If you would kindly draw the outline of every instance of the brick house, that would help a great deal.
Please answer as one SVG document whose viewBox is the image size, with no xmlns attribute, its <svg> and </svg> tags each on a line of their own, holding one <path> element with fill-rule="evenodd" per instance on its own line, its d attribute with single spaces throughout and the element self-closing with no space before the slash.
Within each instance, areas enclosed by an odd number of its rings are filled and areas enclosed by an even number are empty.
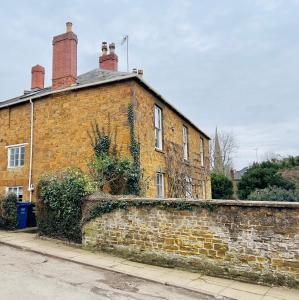
<svg viewBox="0 0 299 300">
<path fill-rule="evenodd" d="M 169 161 L 169 149 L 176 149 L 179 159 L 177 174 L 183 165 L 191 170 L 190 175 L 186 180 L 186 196 L 198 198 L 211 198 L 211 188 L 209 172 L 209 137 L 176 109 L 143 80 L 142 73 L 134 71 L 130 73 L 118 71 L 118 60 L 114 43 L 108 44 L 103 42 L 99 62 L 99 67 L 87 73 L 77 76 L 77 36 L 72 30 L 72 23 L 67 23 L 67 31 L 53 38 L 53 55 L 52 86 L 44 88 L 45 69 L 38 64 L 32 68 L 32 83 L 31 90 L 18 97 L 0 102 L 0 193 L 7 191 L 18 193 L 19 198 L 35 201 L 36 197 L 36 187 L 40 176 L 45 172 L 61 170 L 71 166 L 82 168 L 83 172 L 88 172 L 87 164 L 93 153 L 88 132 L 94 120 L 104 127 L 110 122 L 111 132 L 117 129 L 115 141 L 122 155 L 130 157 L 129 145 L 130 141 L 130 133 L 128 121 L 128 106 L 132 103 L 135 113 L 135 131 L 140 143 L 141 166 L 144 170 L 145 177 L 149 179 L 149 186 L 145 196 L 154 197 L 167 197 L 172 195 L 170 183 L 173 178 Z"/>
</svg>

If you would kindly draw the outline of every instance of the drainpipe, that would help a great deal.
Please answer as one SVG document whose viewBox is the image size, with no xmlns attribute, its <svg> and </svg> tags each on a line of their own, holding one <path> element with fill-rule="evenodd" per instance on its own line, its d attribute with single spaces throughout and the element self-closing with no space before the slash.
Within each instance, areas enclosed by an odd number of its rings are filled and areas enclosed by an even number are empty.
<svg viewBox="0 0 299 300">
<path fill-rule="evenodd" d="M 29 169 L 29 180 L 28 184 L 29 198 L 29 202 L 32 202 L 33 184 L 32 186 L 32 167 L 33 149 L 33 130 L 34 112 L 34 105 L 32 101 L 32 99 L 29 100 L 29 101 L 31 105 L 31 115 L 30 120 L 31 118 L 30 125 L 30 152 Z"/>
</svg>

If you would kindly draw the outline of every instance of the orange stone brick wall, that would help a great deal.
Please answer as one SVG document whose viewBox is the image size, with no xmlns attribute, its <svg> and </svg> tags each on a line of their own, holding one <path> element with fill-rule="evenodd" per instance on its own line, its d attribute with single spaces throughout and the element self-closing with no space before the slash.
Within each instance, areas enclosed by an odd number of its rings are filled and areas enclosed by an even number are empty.
<svg viewBox="0 0 299 300">
<path fill-rule="evenodd" d="M 41 175 L 48 172 L 53 172 L 70 167 L 79 167 L 85 172 L 89 171 L 87 165 L 93 153 L 88 132 L 91 128 L 91 123 L 96 120 L 100 126 L 108 130 L 108 113 L 110 117 L 110 130 L 113 135 L 117 130 L 116 143 L 122 155 L 130 157 L 129 147 L 130 137 L 127 112 L 129 103 L 134 102 L 137 117 L 136 134 L 140 138 L 141 146 L 141 164 L 145 171 L 146 176 L 150 178 L 150 187 L 145 196 L 155 196 L 155 173 L 158 167 L 163 167 L 163 153 L 158 153 L 154 149 L 153 105 L 157 100 L 149 93 L 132 81 L 125 82 L 53 94 L 41 99 L 34 100 L 34 125 L 33 148 L 33 163 L 32 182 L 35 188 Z M 4 192 L 7 186 L 23 186 L 25 200 L 29 199 L 28 184 L 30 141 L 30 102 L 12 107 L 0 109 L 0 192 Z M 21 143 L 27 143 L 25 147 L 25 164 L 23 168 L 7 170 L 7 150 L 5 146 Z M 181 133 L 182 119 L 165 106 L 165 135 L 171 138 L 178 134 L 178 142 L 182 142 Z M 190 151 L 199 151 L 198 139 L 199 133 L 190 126 Z M 168 134 L 169 121 L 175 128 L 175 135 Z M 210 195 L 210 183 L 207 182 L 207 194 Z M 208 155 L 208 142 L 206 142 L 206 155 Z M 33 194 L 33 199 L 36 199 L 36 189 Z"/>
<path fill-rule="evenodd" d="M 280 285 L 299 286 L 299 203 L 243 201 L 229 200 L 189 201 L 183 202 L 184 208 L 181 200 L 135 199 L 100 199 L 95 196 L 87 202 L 91 202 L 84 213 L 88 220 L 88 211 L 97 205 L 96 200 L 103 207 L 105 202 L 112 207 L 118 207 L 117 202 L 122 204 L 126 201 L 125 209 L 120 208 L 102 214 L 83 225 L 83 245 L 88 248 L 112 252 L 136 261 L 163 266 L 183 268 L 211 275 L 237 279 L 243 281 Z"/>
<path fill-rule="evenodd" d="M 35 188 L 41 175 L 47 172 L 53 172 L 70 167 L 79 167 L 85 172 L 89 171 L 87 165 L 93 153 L 90 139 L 87 132 L 91 129 L 91 123 L 96 120 L 101 127 L 108 128 L 108 112 L 110 117 L 111 132 L 114 133 L 117 127 L 116 142 L 123 156 L 129 156 L 129 131 L 127 117 L 127 110 L 131 97 L 131 89 L 130 84 L 124 83 L 69 92 L 56 94 L 43 99 L 34 101 L 33 174 L 32 172 L 33 183 Z M 6 186 L 23 186 L 24 192 L 24 199 L 29 199 L 28 189 L 28 183 L 30 140 L 30 104 L 26 103 L 10 108 L 0 109 L 0 192 L 4 191 Z M 6 145 L 28 143 L 25 147 L 25 164 L 23 168 L 7 170 L 7 150 Z M 34 200 L 36 196 L 34 191 Z"/>
<path fill-rule="evenodd" d="M 140 139 L 141 151 L 141 163 L 145 170 L 145 177 L 149 177 L 149 195 L 156 196 L 155 176 L 157 172 L 166 172 L 166 144 L 170 142 L 183 146 L 183 125 L 188 128 L 189 163 L 196 170 L 192 172 L 193 196 L 196 198 L 203 198 L 204 195 L 200 185 L 201 176 L 204 176 L 205 182 L 205 199 L 211 199 L 211 185 L 209 171 L 209 141 L 207 137 L 182 118 L 165 104 L 140 85 L 135 84 L 135 89 L 134 102 L 136 109 L 136 136 Z M 163 151 L 159 151 L 155 150 L 154 114 L 154 106 L 157 105 L 162 109 L 163 121 Z M 204 147 L 205 163 L 204 161 L 205 168 L 200 168 L 200 137 L 204 138 Z M 168 196 L 167 175 L 165 173 L 165 195 Z"/>
</svg>

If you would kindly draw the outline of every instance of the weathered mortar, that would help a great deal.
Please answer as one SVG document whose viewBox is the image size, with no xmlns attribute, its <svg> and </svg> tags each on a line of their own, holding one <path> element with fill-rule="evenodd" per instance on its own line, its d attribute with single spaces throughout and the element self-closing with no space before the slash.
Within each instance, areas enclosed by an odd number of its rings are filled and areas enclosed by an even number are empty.
<svg viewBox="0 0 299 300">
<path fill-rule="evenodd" d="M 228 277 L 246 281 L 282 285 L 299 286 L 299 203 L 286 203 L 235 201 L 184 201 L 188 209 L 165 208 L 165 204 L 175 205 L 183 200 L 135 199 L 137 200 L 128 200 L 128 207 L 124 209 L 116 209 L 100 216 L 84 225 L 83 230 L 83 243 L 85 247 L 116 252 L 134 260 L 166 266 L 186 268 L 212 275 Z M 102 204 L 118 201 L 122 203 L 127 200 L 106 200 L 101 200 Z M 155 204 L 149 205 L 150 200 Z"/>
</svg>

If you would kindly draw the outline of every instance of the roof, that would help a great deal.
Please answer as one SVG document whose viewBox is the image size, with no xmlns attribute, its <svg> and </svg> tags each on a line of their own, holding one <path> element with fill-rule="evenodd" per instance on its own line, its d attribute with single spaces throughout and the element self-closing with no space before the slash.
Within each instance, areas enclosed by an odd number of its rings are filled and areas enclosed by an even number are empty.
<svg viewBox="0 0 299 300">
<path fill-rule="evenodd" d="M 57 90 L 52 90 L 50 86 L 43 89 L 35 90 L 26 92 L 22 95 L 11 99 L 0 102 L 0 109 L 37 99 L 50 95 L 58 93 L 65 91 L 69 91 L 84 88 L 101 85 L 118 82 L 131 79 L 135 80 L 138 82 L 151 92 L 158 98 L 167 105 L 200 132 L 209 139 L 211 138 L 200 129 L 191 121 L 186 117 L 177 109 L 164 98 L 147 83 L 139 76 L 135 73 L 121 72 L 115 71 L 111 71 L 99 69 L 95 69 L 86 73 L 78 75 L 76 84 L 69 87 Z"/>
<path fill-rule="evenodd" d="M 234 179 L 237 180 L 241 180 L 241 179 L 248 169 L 250 167 L 244 167 L 244 168 L 238 171 L 235 171 Z"/>
</svg>

